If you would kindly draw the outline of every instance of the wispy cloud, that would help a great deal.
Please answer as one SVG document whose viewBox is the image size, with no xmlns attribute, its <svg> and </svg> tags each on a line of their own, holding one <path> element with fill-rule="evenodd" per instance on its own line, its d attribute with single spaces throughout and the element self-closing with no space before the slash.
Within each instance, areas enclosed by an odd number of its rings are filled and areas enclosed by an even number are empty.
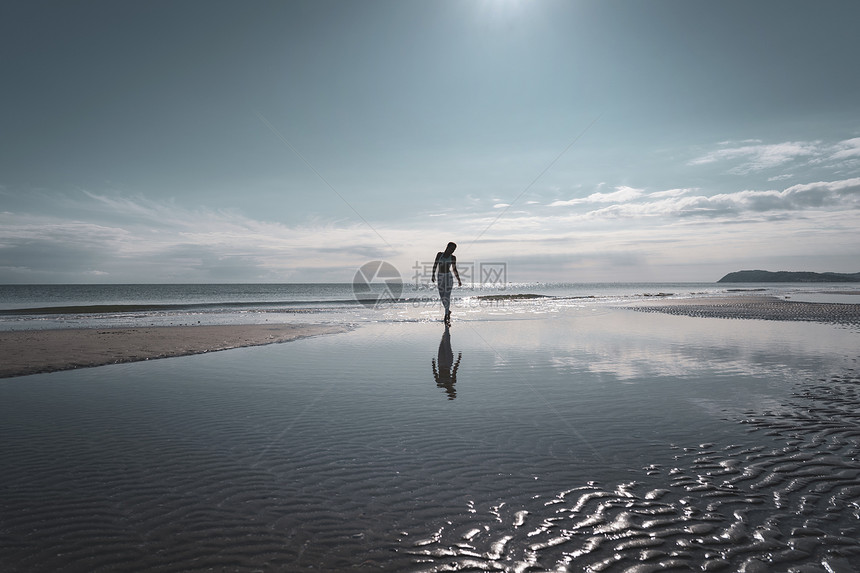
<svg viewBox="0 0 860 573">
<path fill-rule="evenodd" d="M 0 214 L 0 281 L 76 281 L 85 276 L 99 276 L 115 282 L 151 277 L 161 281 L 259 281 L 290 280 L 296 267 L 312 267 L 308 261 L 316 262 L 320 268 L 353 268 L 373 252 L 380 258 L 392 255 L 371 230 L 361 224 L 337 225 L 330 223 L 291 227 L 278 223 L 255 220 L 234 211 L 183 208 L 170 202 L 160 203 L 144 199 L 86 193 L 77 210 L 89 212 L 89 222 L 64 217 L 7 212 Z"/>
<path fill-rule="evenodd" d="M 95 280 L 126 282 L 145 280 L 172 282 L 350 280 L 356 268 L 368 260 L 383 259 L 394 263 L 406 275 L 415 263 L 430 258 L 451 239 L 460 242 L 463 260 L 513 261 L 532 272 L 561 275 L 591 269 L 593 280 L 610 280 L 612 268 L 636 267 L 644 274 L 651 265 L 726 260 L 803 253 L 817 262 L 826 260 L 822 254 L 838 247 L 843 261 L 860 256 L 855 230 L 860 207 L 860 171 L 851 166 L 860 160 L 860 137 L 827 144 L 764 145 L 756 142 L 724 148 L 699 158 L 699 164 L 733 160 L 743 166 L 792 165 L 791 184 L 779 184 L 785 177 L 744 178 L 750 188 L 718 193 L 697 177 L 699 187 L 595 184 L 591 189 L 577 182 L 565 187 L 572 198 L 530 200 L 514 211 L 499 196 L 468 197 L 443 209 L 425 210 L 374 223 L 374 227 L 394 249 L 382 243 L 372 229 L 358 221 L 316 218 L 293 224 L 250 217 L 238 209 L 216 209 L 111 192 L 90 192 L 45 194 L 6 203 L 0 217 L 0 282 L 75 282 Z M 492 223 L 489 233 L 471 245 L 467 240 Z M 827 169 L 795 169 L 800 161 L 813 162 Z"/>
<path fill-rule="evenodd" d="M 658 199 L 663 198 L 674 197 L 678 197 L 689 194 L 696 191 L 696 189 L 690 188 L 685 188 L 681 189 L 668 189 L 670 190 L 652 192 L 648 194 L 648 197 Z"/>
<path fill-rule="evenodd" d="M 838 181 L 820 182 L 791 186 L 781 191 L 771 190 L 745 190 L 732 193 L 716 194 L 711 196 L 672 192 L 657 192 L 647 195 L 655 200 L 615 204 L 587 213 L 589 218 L 685 217 L 735 217 L 751 214 L 757 215 L 767 212 L 790 211 L 803 211 L 808 209 L 849 210 L 860 208 L 860 177 Z"/>
<path fill-rule="evenodd" d="M 791 186 L 782 190 L 746 190 L 708 195 L 701 190 L 693 188 L 673 189 L 649 192 L 628 187 L 621 187 L 614 193 L 596 193 L 584 198 L 553 202 L 549 206 L 560 207 L 589 207 L 600 203 L 605 205 L 584 212 L 580 210 L 570 212 L 576 217 L 589 220 L 651 217 L 680 218 L 701 217 L 705 218 L 736 217 L 751 214 L 756 216 L 766 212 L 799 211 L 810 209 L 848 210 L 860 208 L 860 178 L 850 178 L 844 180 L 816 182 Z"/>
<path fill-rule="evenodd" d="M 812 157 L 820 154 L 820 142 L 786 142 L 774 144 L 756 144 L 722 148 L 705 154 L 690 161 L 690 165 L 704 165 L 723 161 L 740 160 L 740 164 L 733 167 L 730 171 L 737 174 L 745 174 L 779 166 L 790 162 L 802 157 Z"/>
<path fill-rule="evenodd" d="M 833 147 L 833 152 L 830 156 L 830 159 L 837 160 L 843 160 L 847 159 L 860 158 L 860 138 L 854 138 L 846 140 L 840 142 Z"/>
<path fill-rule="evenodd" d="M 796 165 L 817 165 L 826 164 L 845 167 L 857 167 L 860 163 L 860 138 L 852 138 L 832 143 L 824 142 L 820 140 L 810 141 L 798 141 L 769 144 L 762 143 L 757 140 L 740 142 L 733 145 L 732 142 L 720 142 L 721 147 L 690 160 L 687 164 L 694 166 L 725 162 L 733 164 L 727 171 L 737 175 L 745 175 L 791 164 Z M 769 178 L 769 180 L 778 180 L 791 177 L 791 175 L 780 174 Z"/>
<path fill-rule="evenodd" d="M 601 192 L 595 192 L 584 198 L 576 198 L 568 200 L 561 200 L 555 201 L 549 204 L 550 207 L 556 207 L 571 206 L 590 203 L 606 203 L 627 202 L 638 198 L 643 195 L 643 190 L 625 186 L 618 186 L 614 192 L 605 193 Z"/>
</svg>

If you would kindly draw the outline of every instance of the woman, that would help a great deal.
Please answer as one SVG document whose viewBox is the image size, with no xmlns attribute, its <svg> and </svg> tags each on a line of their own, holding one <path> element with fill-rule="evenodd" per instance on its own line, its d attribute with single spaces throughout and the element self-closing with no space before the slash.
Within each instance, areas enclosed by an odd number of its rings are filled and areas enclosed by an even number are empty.
<svg viewBox="0 0 860 573">
<path fill-rule="evenodd" d="M 436 283 L 437 266 L 438 268 L 438 282 L 437 284 L 441 300 L 445 310 L 444 322 L 450 325 L 450 306 L 451 292 L 453 285 L 453 279 L 455 276 L 458 282 L 458 286 L 462 286 L 456 265 L 456 258 L 453 253 L 457 245 L 453 242 L 449 242 L 444 252 L 437 253 L 432 272 L 432 281 Z"/>
</svg>

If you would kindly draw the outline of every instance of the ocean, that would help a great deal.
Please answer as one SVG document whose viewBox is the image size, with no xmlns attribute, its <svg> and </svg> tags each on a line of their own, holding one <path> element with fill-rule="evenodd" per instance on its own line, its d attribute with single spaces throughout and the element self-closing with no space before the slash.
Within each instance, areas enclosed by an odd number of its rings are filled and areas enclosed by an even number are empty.
<svg viewBox="0 0 860 573">
<path fill-rule="evenodd" d="M 151 326 L 277 322 L 312 322 L 357 324 L 365 322 L 435 320 L 440 311 L 438 295 L 433 285 L 401 282 L 392 285 L 382 281 L 365 285 L 352 283 L 264 284 L 164 284 L 0 285 L 0 330 L 40 328 L 66 328 L 100 326 Z M 480 320 L 521 312 L 550 312 L 555 309 L 615 305 L 656 299 L 762 294 L 812 302 L 855 302 L 857 298 L 843 293 L 852 288 L 844 283 L 811 284 L 807 283 L 718 284 L 714 283 L 504 283 L 491 286 L 484 285 L 455 287 L 452 298 L 454 311 L 461 319 Z"/>
</svg>

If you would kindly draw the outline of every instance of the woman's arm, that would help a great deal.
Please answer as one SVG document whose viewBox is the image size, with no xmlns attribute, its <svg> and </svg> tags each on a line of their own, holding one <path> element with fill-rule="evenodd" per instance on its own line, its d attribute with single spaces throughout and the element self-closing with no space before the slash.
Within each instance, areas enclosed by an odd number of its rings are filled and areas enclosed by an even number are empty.
<svg viewBox="0 0 860 573">
<path fill-rule="evenodd" d="M 452 255 L 451 264 L 452 269 L 454 274 L 457 279 L 458 283 L 458 286 L 462 286 L 462 285 L 458 272 L 456 265 L 456 257 Z"/>
<path fill-rule="evenodd" d="M 435 259 L 433 266 L 432 273 L 431 282 L 435 282 L 436 278 L 436 271 L 439 261 L 440 257 L 442 256 L 442 252 L 438 252 Z"/>
</svg>

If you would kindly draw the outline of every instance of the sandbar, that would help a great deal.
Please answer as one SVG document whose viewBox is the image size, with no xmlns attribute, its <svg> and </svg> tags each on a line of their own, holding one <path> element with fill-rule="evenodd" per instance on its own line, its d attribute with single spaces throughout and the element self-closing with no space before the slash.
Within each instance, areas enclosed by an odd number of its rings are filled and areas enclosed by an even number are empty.
<svg viewBox="0 0 860 573">
<path fill-rule="evenodd" d="M 0 332 L 0 378 L 4 378 L 79 368 L 205 353 L 243 347 L 285 342 L 305 337 L 344 332 L 349 328 L 335 325 L 293 324 L 266 325 L 251 324 L 247 325 L 215 325 L 130 328 L 104 328 L 4 331 Z"/>
<path fill-rule="evenodd" d="M 655 301 L 644 305 L 632 306 L 636 311 L 655 312 L 694 317 L 747 319 L 815 322 L 846 325 L 860 325 L 860 304 L 797 302 L 770 296 L 753 295 L 718 298 L 698 298 Z"/>
</svg>

